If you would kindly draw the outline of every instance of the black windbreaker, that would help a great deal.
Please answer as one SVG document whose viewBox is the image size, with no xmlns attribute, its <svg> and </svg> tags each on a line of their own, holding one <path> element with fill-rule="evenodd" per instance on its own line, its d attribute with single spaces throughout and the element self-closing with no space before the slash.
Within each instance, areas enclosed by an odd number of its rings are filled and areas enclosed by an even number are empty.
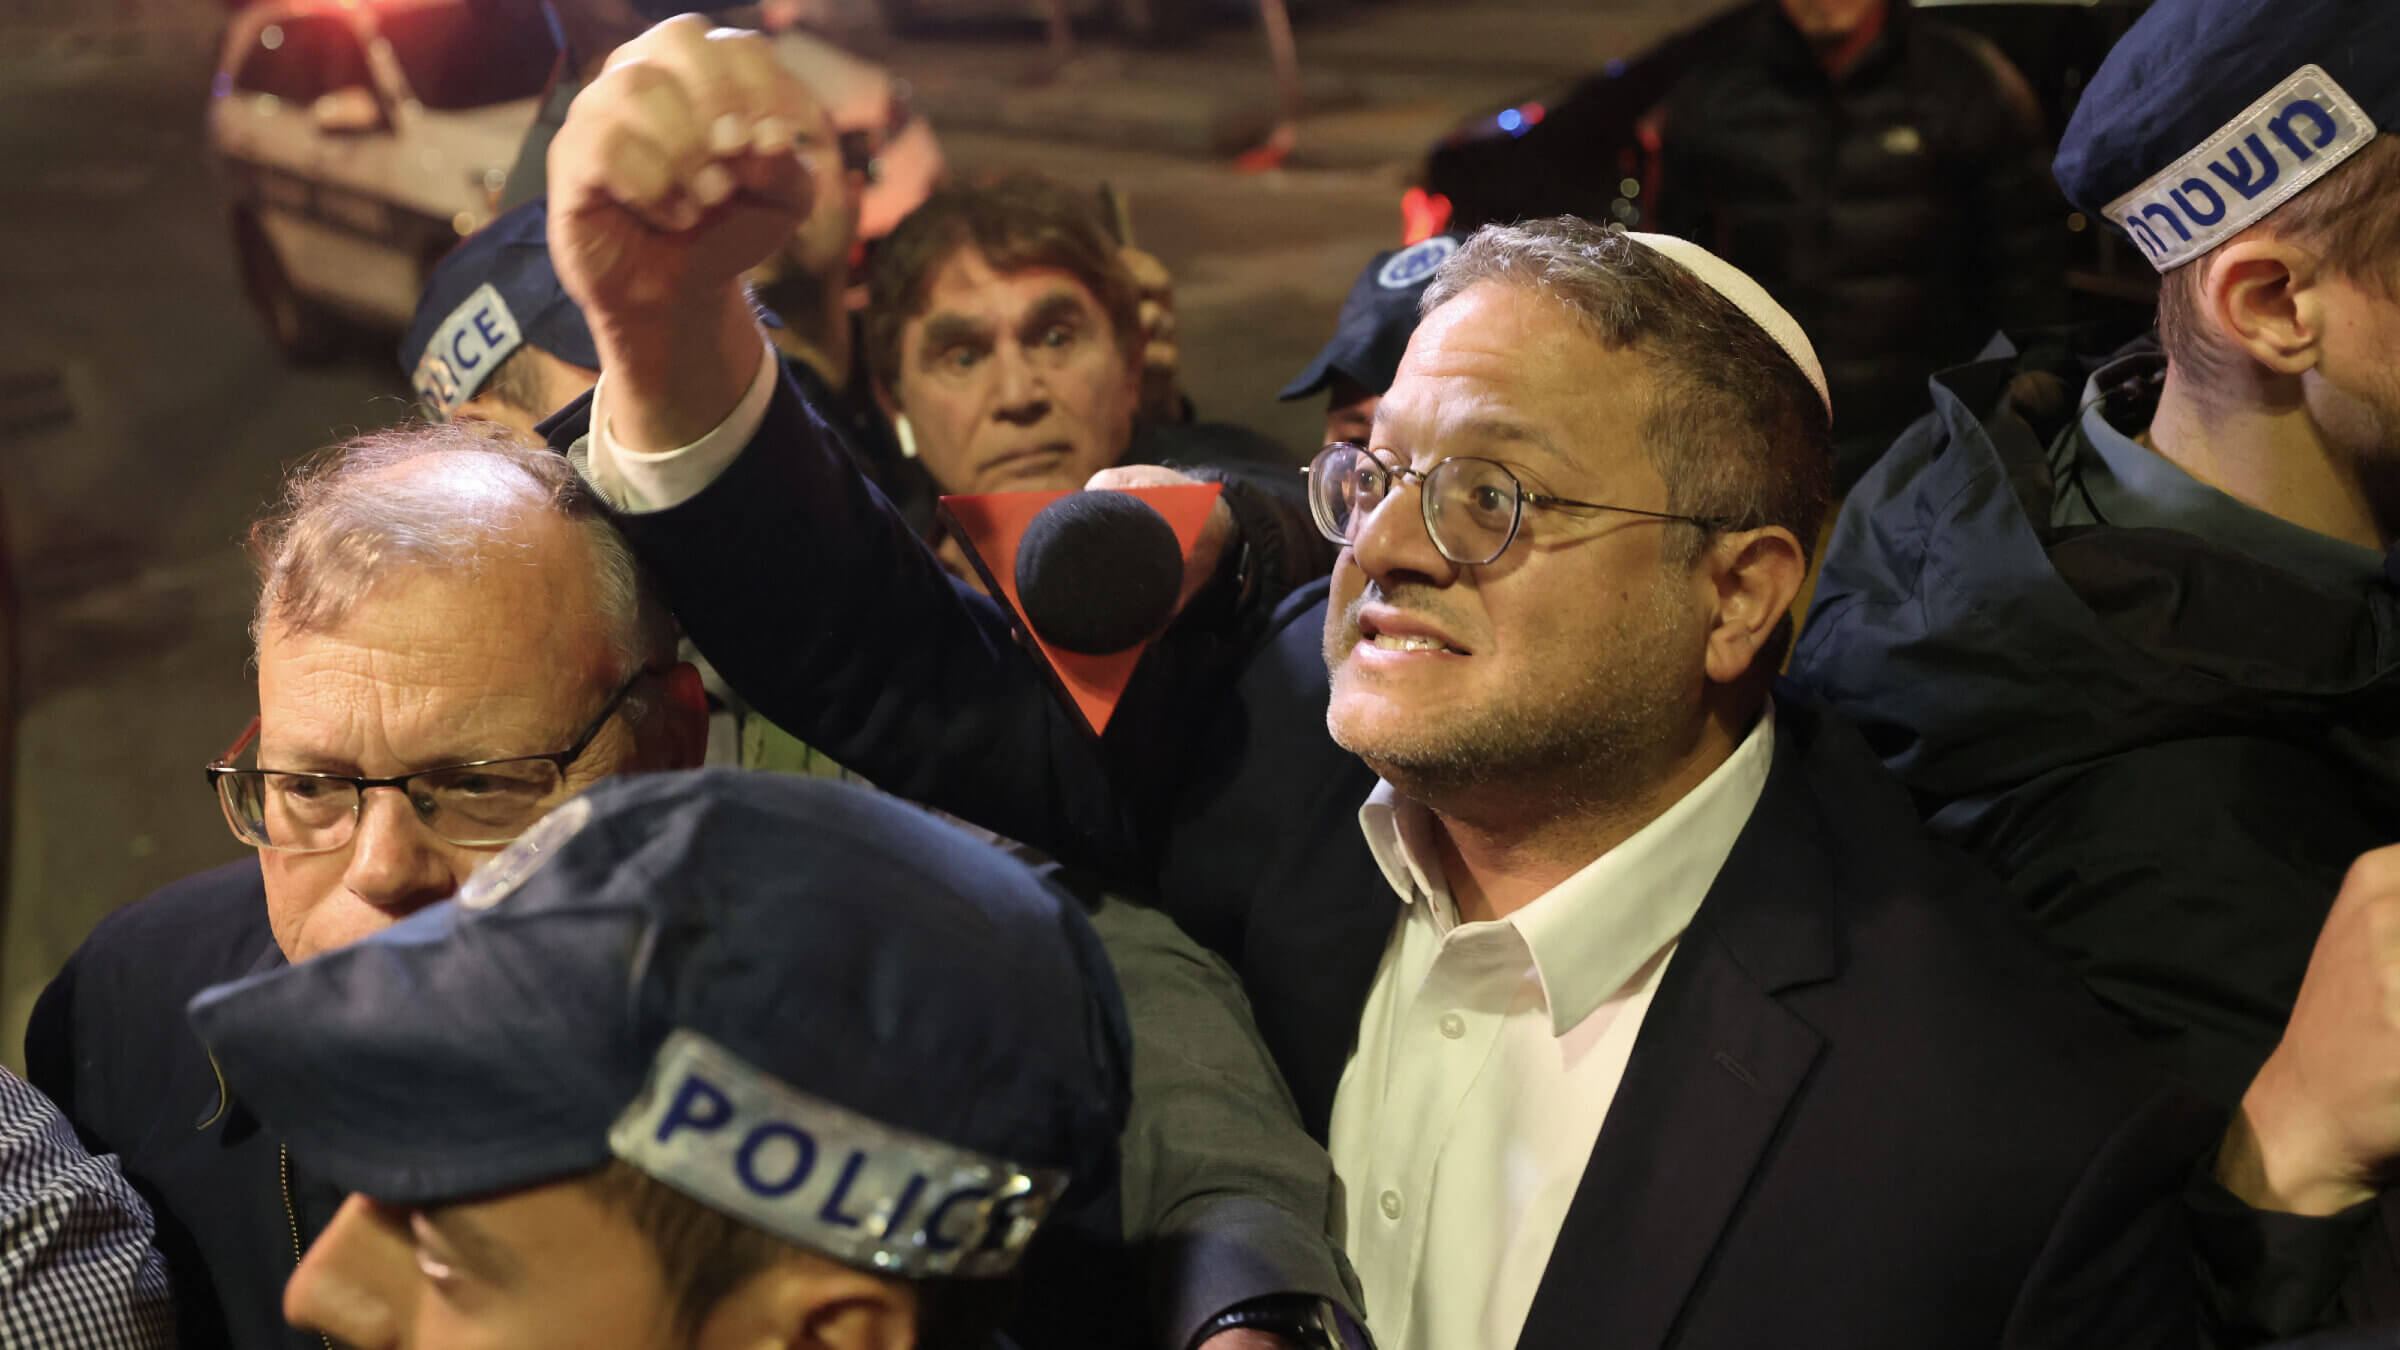
<svg viewBox="0 0 2400 1350">
<path fill-rule="evenodd" d="M 2345 871 L 2359 853 L 2400 839 L 2400 601 L 2389 582 L 2341 593 L 2199 536 L 2172 530 L 2053 525 L 2049 445 L 2057 435 L 2080 436 L 2075 409 L 2092 363 L 2058 346 L 2022 354 L 1998 342 L 1987 358 L 1934 379 L 1934 414 L 1914 425 L 1854 490 L 1837 524 L 1791 674 L 1860 726 L 1915 795 L 1933 827 L 1991 864 L 2076 964 L 2087 983 L 2179 1072 L 2218 1102 L 2234 1103 L 2280 1035 L 2318 932 Z M 2112 425 L 2146 426 L 2155 394 L 2111 402 Z"/>
</svg>

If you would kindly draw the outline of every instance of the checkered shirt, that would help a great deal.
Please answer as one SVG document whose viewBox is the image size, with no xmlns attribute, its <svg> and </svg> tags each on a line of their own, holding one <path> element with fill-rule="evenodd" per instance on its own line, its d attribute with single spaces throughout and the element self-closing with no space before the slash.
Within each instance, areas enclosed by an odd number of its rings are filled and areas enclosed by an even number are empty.
<svg viewBox="0 0 2400 1350">
<path fill-rule="evenodd" d="M 152 1245 L 153 1223 L 149 1209 L 122 1175 L 114 1157 L 91 1157 L 80 1145 L 70 1123 L 46 1097 L 10 1072 L 0 1068 L 0 1347 L 52 1350 L 164 1350 L 175 1342 L 164 1259 Z"/>
</svg>

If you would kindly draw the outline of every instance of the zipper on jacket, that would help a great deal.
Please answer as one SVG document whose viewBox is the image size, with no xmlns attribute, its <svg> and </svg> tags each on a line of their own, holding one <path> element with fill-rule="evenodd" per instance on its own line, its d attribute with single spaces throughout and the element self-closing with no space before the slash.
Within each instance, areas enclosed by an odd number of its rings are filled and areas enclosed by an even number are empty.
<svg viewBox="0 0 2400 1350">
<path fill-rule="evenodd" d="M 299 1224 L 291 1187 L 288 1145 L 279 1142 L 278 1149 L 279 1179 L 282 1199 L 290 1229 L 296 1269 L 304 1255 Z M 320 1339 L 326 1350 L 336 1350 L 328 1335 L 320 1331 Z"/>
</svg>

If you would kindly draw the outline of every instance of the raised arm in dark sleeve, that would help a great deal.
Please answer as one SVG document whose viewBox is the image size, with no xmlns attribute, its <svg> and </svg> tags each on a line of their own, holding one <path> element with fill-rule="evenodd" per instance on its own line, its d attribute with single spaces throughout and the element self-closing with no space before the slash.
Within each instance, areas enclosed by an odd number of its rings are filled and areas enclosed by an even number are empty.
<svg viewBox="0 0 2400 1350">
<path fill-rule="evenodd" d="M 937 807 L 1084 868 L 1141 895 L 1153 891 L 1157 850 L 1207 707 L 1226 689 L 1262 614 L 1288 585 L 1280 568 L 1267 583 L 1236 577 L 1237 559 L 1143 662 L 1103 740 L 1090 738 L 1055 696 L 1034 656 L 1017 644 L 1004 608 L 948 576 L 892 508 L 860 477 L 834 434 L 787 382 L 778 382 L 760 425 L 736 459 L 695 496 L 660 510 L 611 513 L 688 633 L 733 688 L 765 718 L 887 790 Z M 554 443 L 579 438 L 583 419 L 570 415 L 552 429 Z"/>
<path fill-rule="evenodd" d="M 693 498 L 658 511 L 611 513 L 689 635 L 734 689 L 766 718 L 889 791 L 919 800 L 1113 877 L 1140 874 L 1137 850 L 1098 752 L 1055 701 L 1032 657 L 1016 646 L 1002 608 L 947 576 L 882 498 L 855 472 L 833 431 L 780 379 L 763 421 L 736 460 Z M 554 429 L 554 441 L 578 434 L 578 418 Z"/>
</svg>

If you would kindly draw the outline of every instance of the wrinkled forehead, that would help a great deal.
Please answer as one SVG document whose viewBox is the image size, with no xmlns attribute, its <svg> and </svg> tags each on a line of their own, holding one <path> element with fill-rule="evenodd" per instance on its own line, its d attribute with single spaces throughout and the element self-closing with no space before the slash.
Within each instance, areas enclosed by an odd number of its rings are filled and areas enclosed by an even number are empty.
<svg viewBox="0 0 2400 1350">
<path fill-rule="evenodd" d="M 1062 309 L 1107 325 L 1108 317 L 1097 296 L 1081 278 L 1065 268 L 1038 263 L 1003 270 L 995 266 L 969 241 L 960 245 L 934 268 L 922 302 L 907 322 L 911 332 L 922 333 L 932 327 L 956 324 L 1013 326 Z"/>
<path fill-rule="evenodd" d="M 561 697 L 576 698 L 586 677 L 605 679 L 618 663 L 612 625 L 598 581 L 583 567 L 535 565 L 529 557 L 504 552 L 446 564 L 407 562 L 381 569 L 358 590 L 323 596 L 307 617 L 272 609 L 258 622 L 258 657 L 262 667 L 277 659 L 342 651 L 404 679 L 409 671 L 472 689 L 478 681 L 529 670 L 561 682 Z"/>
</svg>

